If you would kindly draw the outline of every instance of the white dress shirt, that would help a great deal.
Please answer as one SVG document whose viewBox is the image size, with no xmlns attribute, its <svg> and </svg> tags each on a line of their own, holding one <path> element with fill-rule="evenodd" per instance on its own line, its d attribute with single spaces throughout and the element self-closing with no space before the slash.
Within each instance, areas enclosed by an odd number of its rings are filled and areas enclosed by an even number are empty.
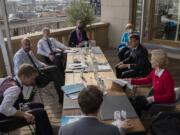
<svg viewBox="0 0 180 135">
<path fill-rule="evenodd" d="M 160 69 L 159 71 L 155 70 L 155 75 L 159 77 L 161 77 L 162 73 L 163 75 L 164 69 Z"/>
<path fill-rule="evenodd" d="M 13 60 L 14 64 L 14 74 L 16 75 L 19 69 L 20 65 L 25 64 L 23 63 L 30 64 L 33 66 L 33 65 L 27 54 L 24 50 L 23 48 L 22 48 L 18 50 L 14 56 Z M 29 53 L 37 67 L 40 68 L 44 66 L 45 64 L 37 59 L 34 55 L 32 51 L 29 52 Z"/>
<path fill-rule="evenodd" d="M 47 40 L 48 39 L 44 37 L 42 38 L 38 41 L 37 50 L 37 54 L 38 54 L 48 57 L 51 52 L 48 45 Z M 55 50 L 58 49 L 66 50 L 67 48 L 65 45 L 58 41 L 54 38 L 48 38 L 50 41 L 52 46 L 51 47 L 53 51 L 57 51 Z"/>
<path fill-rule="evenodd" d="M 14 106 L 13 106 L 18 98 L 21 91 L 21 88 L 18 86 L 13 86 L 11 87 L 10 87 L 4 92 L 3 97 L 4 97 L 2 102 L 0 106 L 0 113 L 4 114 L 6 116 L 14 116 L 16 114 L 17 110 Z M 19 78 L 16 76 L 16 78 L 20 84 L 21 86 L 22 84 Z"/>
</svg>

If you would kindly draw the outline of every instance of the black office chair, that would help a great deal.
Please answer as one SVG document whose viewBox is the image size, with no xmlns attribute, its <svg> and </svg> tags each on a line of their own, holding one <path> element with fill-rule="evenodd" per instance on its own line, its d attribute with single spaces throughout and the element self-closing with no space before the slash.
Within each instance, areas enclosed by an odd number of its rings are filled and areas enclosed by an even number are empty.
<svg viewBox="0 0 180 135">
<path fill-rule="evenodd" d="M 176 107 L 179 103 L 180 105 L 180 87 L 178 87 L 174 89 L 175 93 L 175 102 L 170 104 L 154 104 L 150 107 L 149 112 L 150 115 L 152 116 L 158 114 L 159 112 L 170 111 L 176 110 Z"/>
<path fill-rule="evenodd" d="M 10 133 L 10 132 L 25 126 L 28 126 L 32 134 L 33 135 L 35 135 L 35 129 L 34 125 L 28 124 L 24 124 L 24 123 L 16 121 L 15 120 L 14 118 L 12 118 L 5 120 L 1 120 L 0 123 L 0 134 L 3 135 L 4 134 L 8 134 L 9 135 Z M 18 123 L 22 123 L 23 124 L 20 124 Z M 16 124 L 17 122 L 18 124 L 19 125 Z"/>
<path fill-rule="evenodd" d="M 167 112 L 161 112 L 155 115 L 151 118 L 151 123 L 148 129 L 147 130 L 147 134 L 156 135 L 179 135 L 180 133 L 180 112 L 178 111 L 173 111 L 169 112 L 165 111 Z"/>
</svg>

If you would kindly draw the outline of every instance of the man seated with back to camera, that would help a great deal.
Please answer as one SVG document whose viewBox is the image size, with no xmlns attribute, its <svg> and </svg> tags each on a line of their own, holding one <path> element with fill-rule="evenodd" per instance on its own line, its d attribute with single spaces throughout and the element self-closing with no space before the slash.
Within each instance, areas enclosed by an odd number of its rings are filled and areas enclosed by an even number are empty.
<svg viewBox="0 0 180 135">
<path fill-rule="evenodd" d="M 86 32 L 83 28 L 82 24 L 80 20 L 77 20 L 76 22 L 76 26 L 75 30 L 74 30 L 70 33 L 69 46 L 72 47 L 83 47 L 83 45 L 84 47 L 83 42 L 87 42 L 87 44 L 89 40 L 87 36 Z"/>
<path fill-rule="evenodd" d="M 59 103 L 62 104 L 63 102 L 63 94 L 64 96 L 62 89 L 61 91 L 61 86 L 65 85 L 64 84 L 64 78 L 62 74 L 56 66 L 48 66 L 42 62 L 40 61 L 36 58 L 31 50 L 31 42 L 29 38 L 23 38 L 21 41 L 21 47 L 15 54 L 13 59 L 14 65 L 14 71 L 15 75 L 16 75 L 19 69 L 20 65 L 24 64 L 25 63 L 31 64 L 39 73 L 39 74 L 36 78 L 36 85 L 39 87 L 45 87 L 48 83 L 52 81 L 54 82 L 54 86 L 59 97 Z"/>
<path fill-rule="evenodd" d="M 142 77 L 147 75 L 151 70 L 151 65 L 148 58 L 148 53 L 147 49 L 140 44 L 140 38 L 139 33 L 135 32 L 132 32 L 129 36 L 130 44 L 131 48 L 131 52 L 129 56 L 127 58 L 115 65 L 116 70 L 116 74 L 117 78 L 121 78 Z"/>
<path fill-rule="evenodd" d="M 38 41 L 37 48 L 37 54 L 41 55 L 46 63 L 51 65 L 55 65 L 59 68 L 60 72 L 62 72 L 64 75 L 64 72 L 66 64 L 66 53 L 63 52 L 68 49 L 64 44 L 56 40 L 55 38 L 51 37 L 50 36 L 50 29 L 48 27 L 44 27 L 46 28 L 43 28 L 43 37 Z"/>
<path fill-rule="evenodd" d="M 103 101 L 103 93 L 96 87 L 98 86 L 90 85 L 82 91 L 80 93 L 78 97 L 78 103 L 82 112 L 85 116 L 76 122 L 69 124 L 66 125 L 61 127 L 58 135 L 125 135 L 125 128 L 127 127 L 127 123 L 125 122 L 120 126 L 122 126 L 119 130 L 116 126 L 112 125 L 105 124 L 99 120 L 98 119 L 97 117 L 99 112 L 100 107 Z"/>
<path fill-rule="evenodd" d="M 9 125 L 6 125 L 8 129 L 14 129 L 31 124 L 35 122 L 36 128 L 36 134 L 39 135 L 52 135 L 53 133 L 51 125 L 46 112 L 44 109 L 44 105 L 40 103 L 28 103 L 28 110 L 24 111 L 20 110 L 19 105 L 21 103 L 25 103 L 25 102 L 22 91 L 23 90 L 23 86 L 33 86 L 35 82 L 35 78 L 38 76 L 38 72 L 35 68 L 28 64 L 24 64 L 20 66 L 20 67 L 17 74 L 14 78 L 9 76 L 9 77 L 4 78 L 2 82 L 0 84 L 0 120 L 10 120 L 10 121 Z"/>
</svg>

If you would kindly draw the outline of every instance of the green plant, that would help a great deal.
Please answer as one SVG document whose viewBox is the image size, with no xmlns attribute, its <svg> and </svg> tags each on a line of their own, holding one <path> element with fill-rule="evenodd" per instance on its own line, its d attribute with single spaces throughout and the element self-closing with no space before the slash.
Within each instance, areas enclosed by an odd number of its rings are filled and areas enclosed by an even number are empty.
<svg viewBox="0 0 180 135">
<path fill-rule="evenodd" d="M 74 25 L 78 19 L 79 20 L 80 20 L 82 24 L 84 27 L 88 24 L 90 24 L 95 20 L 94 11 L 94 7 L 88 3 L 84 0 L 76 0 L 72 2 L 71 2 L 70 6 L 66 8 L 66 12 L 69 22 Z"/>
</svg>

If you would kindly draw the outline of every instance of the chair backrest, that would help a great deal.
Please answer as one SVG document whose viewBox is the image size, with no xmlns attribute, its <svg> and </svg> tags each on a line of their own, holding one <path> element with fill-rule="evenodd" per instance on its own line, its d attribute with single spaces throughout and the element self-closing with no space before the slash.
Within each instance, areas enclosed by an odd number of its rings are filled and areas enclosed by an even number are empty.
<svg viewBox="0 0 180 135">
<path fill-rule="evenodd" d="M 155 116 L 153 117 L 151 122 L 150 126 L 151 127 L 147 130 L 150 131 L 151 135 L 179 135 L 180 133 L 180 112 L 161 112 L 159 113 Z"/>
<path fill-rule="evenodd" d="M 176 87 L 174 90 L 175 94 L 175 98 L 176 102 L 180 100 L 180 87 Z"/>
</svg>

